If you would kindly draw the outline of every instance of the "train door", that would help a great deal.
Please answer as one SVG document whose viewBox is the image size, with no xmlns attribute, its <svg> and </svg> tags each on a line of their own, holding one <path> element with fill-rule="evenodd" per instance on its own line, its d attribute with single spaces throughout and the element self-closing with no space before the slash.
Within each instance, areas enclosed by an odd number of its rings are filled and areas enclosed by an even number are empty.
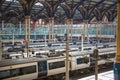
<svg viewBox="0 0 120 80">
<path fill-rule="evenodd" d="M 93 58 L 93 54 L 90 54 L 90 66 L 94 66 L 95 64 L 95 60 Z"/>
<path fill-rule="evenodd" d="M 47 61 L 42 61 L 38 62 L 38 77 L 48 76 L 47 75 Z"/>
</svg>

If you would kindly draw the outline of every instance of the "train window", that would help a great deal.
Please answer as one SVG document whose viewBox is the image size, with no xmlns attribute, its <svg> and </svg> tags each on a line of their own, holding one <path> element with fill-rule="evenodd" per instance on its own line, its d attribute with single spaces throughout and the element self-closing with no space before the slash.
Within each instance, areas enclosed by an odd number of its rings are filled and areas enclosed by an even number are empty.
<svg viewBox="0 0 120 80">
<path fill-rule="evenodd" d="M 2 58 L 5 59 L 10 59 L 9 55 L 7 54 L 2 54 Z"/>
<path fill-rule="evenodd" d="M 16 56 L 11 56 L 11 59 L 16 59 Z"/>
<path fill-rule="evenodd" d="M 53 69 L 60 68 L 65 66 L 65 61 L 58 61 L 60 62 L 55 62 L 49 63 L 49 69 Z"/>
<path fill-rule="evenodd" d="M 10 71 L 11 75 L 12 76 L 16 76 L 20 75 L 20 69 L 14 69 L 10 70 L 11 72 Z"/>
<path fill-rule="evenodd" d="M 108 45 L 103 45 L 104 48 L 108 48 L 110 46 Z"/>
<path fill-rule="evenodd" d="M 0 79 L 4 79 L 5 78 L 10 77 L 10 71 L 8 70 L 2 70 L 4 71 L 0 71 Z"/>
<path fill-rule="evenodd" d="M 22 74 L 25 75 L 23 74 L 28 74 L 36 72 L 36 66 L 28 66 L 30 67 L 25 67 L 20 69 Z"/>
<path fill-rule="evenodd" d="M 84 48 L 84 50 L 93 50 L 90 48 Z"/>
<path fill-rule="evenodd" d="M 99 55 L 99 58 L 102 59 L 106 59 L 107 57 L 104 53 L 103 55 Z"/>
<path fill-rule="evenodd" d="M 16 56 L 17 59 L 21 59 L 25 57 L 22 55 L 20 56 Z"/>
<path fill-rule="evenodd" d="M 102 47 L 98 47 L 98 49 L 103 49 L 105 47 L 100 46 Z"/>
<path fill-rule="evenodd" d="M 84 62 L 84 58 L 78 58 L 77 60 L 77 64 L 85 63 Z"/>
<path fill-rule="evenodd" d="M 111 53 L 113 54 L 108 54 L 107 57 L 110 58 L 114 58 L 115 57 L 115 53 Z"/>
<path fill-rule="evenodd" d="M 0 79 L 2 79 L 16 76 L 28 74 L 36 72 L 36 66 L 28 66 L 30 67 L 26 67 L 13 69 L 0 71 Z"/>
<path fill-rule="evenodd" d="M 13 44 L 18 45 L 22 45 L 22 43 L 20 42 L 16 42 Z"/>
<path fill-rule="evenodd" d="M 84 60 L 85 63 L 88 63 L 89 62 L 89 58 L 87 57 L 85 57 Z"/>
<path fill-rule="evenodd" d="M 88 63 L 89 62 L 89 58 L 78 58 L 77 60 L 77 64 Z"/>
</svg>

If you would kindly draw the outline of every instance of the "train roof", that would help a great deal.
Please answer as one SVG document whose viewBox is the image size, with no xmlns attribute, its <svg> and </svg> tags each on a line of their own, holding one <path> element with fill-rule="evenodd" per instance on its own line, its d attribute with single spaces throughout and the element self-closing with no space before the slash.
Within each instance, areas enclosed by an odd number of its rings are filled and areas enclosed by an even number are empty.
<svg viewBox="0 0 120 80">
<path fill-rule="evenodd" d="M 53 59 L 63 58 L 65 57 L 53 57 L 47 58 L 43 58 L 31 57 L 33 58 L 29 58 L 17 59 L 11 59 L 1 60 L 0 63 L 0 67 L 8 66 L 13 65 L 21 64 L 28 63 L 41 61 L 45 61 Z"/>
<path fill-rule="evenodd" d="M 93 54 L 93 50 L 88 50 L 90 51 L 79 51 L 69 52 L 69 55 L 72 56 L 81 56 Z M 98 51 L 99 55 L 101 54 L 108 53 L 115 53 L 115 51 L 116 53 L 115 48 L 108 48 L 104 49 L 98 49 L 99 53 Z"/>
<path fill-rule="evenodd" d="M 91 54 L 86 52 L 86 51 L 76 51 L 72 52 L 69 52 L 69 56 L 73 57 L 74 56 L 81 56 L 88 55 Z"/>
<path fill-rule="evenodd" d="M 37 57 L 30 58 L 16 59 L 15 59 L 1 60 L 0 63 L 0 67 L 9 66 L 10 65 L 14 65 L 26 63 L 35 62 L 42 61 L 46 61 L 52 59 L 65 58 L 65 56 L 58 56 L 60 57 L 55 57 L 41 58 L 35 58 Z M 69 51 L 69 55 L 72 56 L 81 56 L 89 54 L 93 54 L 93 50 L 89 50 L 91 51 L 81 52 L 75 52 L 77 53 L 73 52 L 75 53 L 70 53 Z M 115 48 L 109 48 L 111 49 L 107 48 L 102 50 L 101 48 L 99 51 L 99 55 L 100 53 L 103 54 L 101 53 L 114 52 L 115 50 Z"/>
<path fill-rule="evenodd" d="M 0 61 L 0 67 L 13 65 L 20 64 L 33 62 L 38 61 L 44 61 L 46 59 L 36 58 L 26 58 L 22 59 L 12 59 L 4 60 Z"/>
</svg>

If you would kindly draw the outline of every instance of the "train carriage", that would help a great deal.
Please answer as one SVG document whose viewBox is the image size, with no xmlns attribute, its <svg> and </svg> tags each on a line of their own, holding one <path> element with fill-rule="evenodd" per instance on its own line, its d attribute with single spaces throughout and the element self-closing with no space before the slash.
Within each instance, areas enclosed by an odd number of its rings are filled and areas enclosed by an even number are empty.
<svg viewBox="0 0 120 80">
<path fill-rule="evenodd" d="M 19 79 L 20 80 L 29 80 L 41 78 L 48 77 L 52 77 L 53 79 L 53 76 L 61 75 L 61 73 L 64 74 L 66 70 L 65 65 L 65 56 L 60 56 L 58 57 L 41 58 L 32 57 L 34 58 L 15 59 L 5 60 L 0 61 L 0 80 L 2 79 L 3 80 L 15 80 Z M 70 71 L 73 72 L 77 70 L 84 70 L 82 69 L 88 70 L 88 68 L 93 67 L 95 62 L 93 58 L 93 51 L 91 50 L 89 51 L 81 51 L 81 52 L 79 51 L 69 52 L 69 61 Z M 115 48 L 113 47 L 114 48 L 99 49 L 99 57 L 100 59 L 98 61 L 98 65 L 100 65 L 113 62 L 115 54 Z M 109 60 L 104 60 L 107 59 Z"/>
<path fill-rule="evenodd" d="M 5 80 L 30 80 L 38 78 L 39 75 L 40 77 L 43 76 L 47 76 L 47 74 L 46 70 L 47 70 L 43 64 L 41 65 L 40 66 L 41 60 L 43 63 L 43 61 L 47 63 L 45 59 L 30 58 L 26 58 L 28 59 L 19 59 L 9 60 L 5 60 L 0 62 L 0 79 Z"/>
<path fill-rule="evenodd" d="M 57 74 L 64 73 L 66 69 L 65 66 L 65 57 L 57 57 L 59 58 L 50 59 L 47 61 L 48 67 L 48 76 Z"/>
<path fill-rule="evenodd" d="M 80 69 L 87 68 L 90 66 L 89 54 L 87 54 L 83 52 L 75 51 L 76 52 L 72 52 L 68 53 L 70 54 L 70 62 L 71 64 L 70 66 L 71 70 L 70 68 L 71 71 Z"/>
</svg>

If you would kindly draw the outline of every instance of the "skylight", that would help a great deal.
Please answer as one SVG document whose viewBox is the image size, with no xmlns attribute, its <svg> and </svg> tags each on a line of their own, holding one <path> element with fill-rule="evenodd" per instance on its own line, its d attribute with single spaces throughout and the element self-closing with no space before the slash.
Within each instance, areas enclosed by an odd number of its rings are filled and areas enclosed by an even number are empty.
<svg viewBox="0 0 120 80">
<path fill-rule="evenodd" d="M 38 2 L 39 3 L 34 4 L 37 5 L 43 6 L 43 4 L 42 4 Z"/>
<path fill-rule="evenodd" d="M 5 0 L 7 1 L 11 1 L 12 3 L 12 0 Z"/>
<path fill-rule="evenodd" d="M 12 0 L 6 0 L 6 1 L 10 2 L 14 1 Z M 18 0 L 14 0 L 15 1 L 13 2 L 18 2 Z"/>
</svg>

